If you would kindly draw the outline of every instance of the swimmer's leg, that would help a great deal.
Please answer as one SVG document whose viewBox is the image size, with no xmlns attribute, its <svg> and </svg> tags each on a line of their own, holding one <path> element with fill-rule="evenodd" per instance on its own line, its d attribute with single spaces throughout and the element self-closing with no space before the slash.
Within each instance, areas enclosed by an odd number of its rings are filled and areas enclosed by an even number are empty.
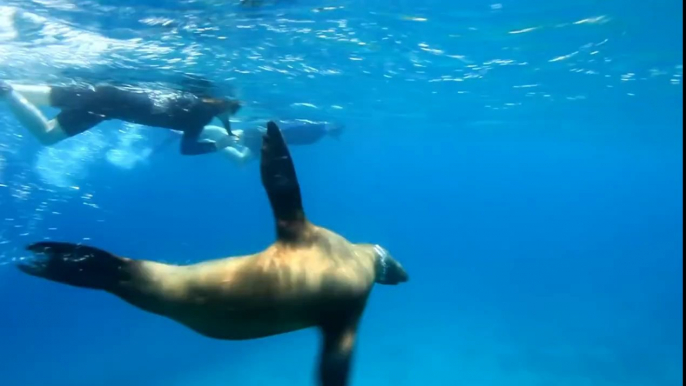
<svg viewBox="0 0 686 386">
<path fill-rule="evenodd" d="M 56 126 L 65 137 L 66 138 L 72 137 L 88 130 L 94 127 L 106 119 L 99 115 L 83 110 L 74 110 L 68 109 L 61 112 L 56 116 L 55 120 L 57 124 Z"/>
<path fill-rule="evenodd" d="M 61 128 L 57 119 L 48 120 L 35 105 L 22 94 L 12 89 L 3 96 L 11 112 L 24 127 L 45 146 L 49 146 L 68 138 L 68 137 Z M 32 99 L 42 103 L 44 98 L 41 92 L 29 93 Z M 49 89 L 46 97 L 49 99 Z"/>
<path fill-rule="evenodd" d="M 45 85 L 12 85 L 14 92 L 21 94 L 29 103 L 34 105 L 38 107 L 44 107 L 51 106 L 51 93 L 52 87 Z"/>
</svg>

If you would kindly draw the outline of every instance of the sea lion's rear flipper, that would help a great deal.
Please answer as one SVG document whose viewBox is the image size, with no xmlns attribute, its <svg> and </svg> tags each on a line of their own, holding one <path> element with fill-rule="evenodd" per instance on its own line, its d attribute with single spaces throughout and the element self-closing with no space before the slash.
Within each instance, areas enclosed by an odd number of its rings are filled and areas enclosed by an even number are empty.
<svg viewBox="0 0 686 386">
<path fill-rule="evenodd" d="M 348 385 L 353 354 L 356 340 L 357 329 L 356 324 L 333 328 L 323 328 L 323 348 L 321 354 L 319 369 L 320 386 L 344 386 Z"/>
<path fill-rule="evenodd" d="M 297 242 L 300 238 L 306 222 L 302 202 L 300 189 L 293 162 L 290 153 L 280 130 L 276 124 L 270 121 L 267 125 L 267 132 L 263 139 L 261 155 L 261 174 L 262 182 L 270 201 L 277 227 L 277 235 L 280 241 L 289 242 Z"/>
<path fill-rule="evenodd" d="M 41 257 L 33 260 L 20 263 L 17 267 L 24 273 L 52 281 L 83 288 L 110 290 L 120 282 L 130 279 L 130 267 L 132 260 L 119 257 L 105 251 L 92 247 L 68 243 L 52 242 L 40 242 L 29 245 L 26 249 Z"/>
</svg>

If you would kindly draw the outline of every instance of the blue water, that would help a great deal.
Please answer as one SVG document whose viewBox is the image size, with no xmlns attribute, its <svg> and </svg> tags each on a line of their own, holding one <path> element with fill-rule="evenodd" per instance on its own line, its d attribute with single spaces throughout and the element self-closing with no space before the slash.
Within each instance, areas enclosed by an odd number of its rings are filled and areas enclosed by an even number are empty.
<svg viewBox="0 0 686 386">
<path fill-rule="evenodd" d="M 683 109 L 683 2 L 598 1 L 295 0 L 246 10 L 229 1 L 35 0 L 0 0 L 0 78 L 26 83 L 63 82 L 82 77 L 168 85 L 185 72 L 204 76 L 248 102 L 249 108 L 282 119 L 337 120 L 347 125 L 342 138 L 291 148 L 311 221 L 334 229 L 352 241 L 381 243 L 410 270 L 412 282 L 398 287 L 376 287 L 363 321 L 351 385 L 580 386 L 674 386 L 683 384 Z M 168 320 L 142 312 L 109 295 L 42 281 L 21 274 L 13 267 L 27 243 L 45 239 L 88 243 L 125 256 L 180 263 L 259 251 L 274 239 L 272 216 L 260 182 L 257 162 L 239 168 L 218 156 L 182 157 L 174 145 L 148 158 L 142 155 L 167 137 L 164 131 L 110 121 L 53 148 L 41 148 L 0 102 L 0 381 L 2 385 L 136 386 L 313 385 L 319 335 L 312 330 L 249 342 L 225 342 L 206 339 Z"/>
</svg>

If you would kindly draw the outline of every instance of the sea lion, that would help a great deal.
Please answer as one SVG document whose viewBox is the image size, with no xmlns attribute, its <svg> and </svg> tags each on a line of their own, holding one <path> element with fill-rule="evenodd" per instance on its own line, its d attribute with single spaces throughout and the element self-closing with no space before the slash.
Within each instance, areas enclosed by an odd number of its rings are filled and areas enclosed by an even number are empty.
<svg viewBox="0 0 686 386">
<path fill-rule="evenodd" d="M 319 360 L 319 384 L 323 386 L 347 386 L 358 325 L 374 283 L 393 285 L 408 281 L 408 273 L 382 246 L 369 244 L 354 244 L 332 231 L 309 222 L 304 213 L 299 185 L 291 156 L 280 130 L 274 122 L 269 122 L 261 150 L 261 179 L 271 205 L 276 224 L 276 241 L 264 250 L 248 256 L 230 257 L 182 266 L 121 257 L 93 247 L 59 242 L 40 242 L 29 245 L 26 249 L 36 254 L 39 258 L 19 263 L 18 268 L 27 274 L 77 287 L 104 290 L 145 311 L 170 318 L 207 337 L 228 340 L 242 340 L 260 338 L 315 327 L 321 330 L 323 343 Z"/>
</svg>

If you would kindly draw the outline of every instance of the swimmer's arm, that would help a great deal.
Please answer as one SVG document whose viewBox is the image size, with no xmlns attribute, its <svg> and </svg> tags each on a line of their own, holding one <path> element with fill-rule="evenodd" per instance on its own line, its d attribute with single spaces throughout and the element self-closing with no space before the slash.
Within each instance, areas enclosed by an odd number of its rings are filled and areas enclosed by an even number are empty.
<svg viewBox="0 0 686 386">
<path fill-rule="evenodd" d="M 230 136 L 234 136 L 234 135 L 231 130 L 231 124 L 229 118 L 225 116 L 220 116 L 219 119 L 222 123 L 224 127 L 226 134 Z"/>
<path fill-rule="evenodd" d="M 198 129 L 184 131 L 181 143 L 181 153 L 185 155 L 200 155 L 220 151 L 227 147 L 235 145 L 237 140 L 237 136 L 230 136 L 225 133 L 223 128 L 213 125 L 209 125 Z"/>
</svg>

